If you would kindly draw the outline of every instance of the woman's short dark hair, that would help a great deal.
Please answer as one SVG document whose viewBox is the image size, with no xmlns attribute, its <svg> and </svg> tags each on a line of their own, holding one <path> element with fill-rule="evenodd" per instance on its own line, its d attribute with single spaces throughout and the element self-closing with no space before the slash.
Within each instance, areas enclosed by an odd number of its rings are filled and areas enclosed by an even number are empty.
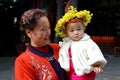
<svg viewBox="0 0 120 80">
<path fill-rule="evenodd" d="M 21 31 L 25 31 L 25 29 L 28 29 L 33 30 L 35 25 L 36 25 L 37 21 L 43 16 L 47 16 L 45 15 L 45 11 L 40 9 L 30 9 L 32 10 L 25 11 L 21 17 L 20 22 L 20 29 Z"/>
</svg>

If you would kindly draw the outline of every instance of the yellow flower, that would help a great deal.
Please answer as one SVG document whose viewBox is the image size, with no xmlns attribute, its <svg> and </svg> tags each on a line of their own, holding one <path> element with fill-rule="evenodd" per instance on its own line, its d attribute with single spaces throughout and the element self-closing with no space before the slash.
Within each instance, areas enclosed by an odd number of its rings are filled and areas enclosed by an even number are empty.
<svg viewBox="0 0 120 80">
<path fill-rule="evenodd" d="M 89 22 L 90 24 L 93 14 L 89 13 L 91 12 L 86 10 L 77 11 L 77 9 L 75 7 L 71 6 L 70 5 L 68 12 L 66 13 L 65 14 L 62 18 L 59 19 L 57 23 L 55 28 L 56 34 L 56 36 L 63 37 L 61 38 L 66 37 L 66 35 L 64 31 L 65 29 L 64 30 L 65 23 L 66 23 L 75 18 L 81 19 L 79 18 L 83 19 L 83 23 L 85 30 L 86 28 L 86 27 L 88 24 Z"/>
</svg>

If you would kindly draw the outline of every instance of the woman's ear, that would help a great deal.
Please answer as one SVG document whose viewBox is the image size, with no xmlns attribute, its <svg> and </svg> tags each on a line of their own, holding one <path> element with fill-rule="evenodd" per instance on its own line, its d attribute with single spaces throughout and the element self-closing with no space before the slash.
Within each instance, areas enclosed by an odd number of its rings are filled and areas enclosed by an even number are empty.
<svg viewBox="0 0 120 80">
<path fill-rule="evenodd" d="M 32 34 L 31 36 L 32 32 L 32 31 L 28 29 L 25 30 L 25 31 L 28 37 L 31 38 Z"/>
</svg>

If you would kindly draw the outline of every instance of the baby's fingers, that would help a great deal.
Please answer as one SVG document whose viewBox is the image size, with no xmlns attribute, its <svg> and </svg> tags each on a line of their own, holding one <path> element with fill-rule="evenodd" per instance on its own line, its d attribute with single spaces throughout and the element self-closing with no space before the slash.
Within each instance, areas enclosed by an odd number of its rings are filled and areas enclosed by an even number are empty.
<svg viewBox="0 0 120 80">
<path fill-rule="evenodd" d="M 95 73 L 103 73 L 103 70 L 101 68 L 97 67 L 95 67 L 94 70 Z"/>
</svg>

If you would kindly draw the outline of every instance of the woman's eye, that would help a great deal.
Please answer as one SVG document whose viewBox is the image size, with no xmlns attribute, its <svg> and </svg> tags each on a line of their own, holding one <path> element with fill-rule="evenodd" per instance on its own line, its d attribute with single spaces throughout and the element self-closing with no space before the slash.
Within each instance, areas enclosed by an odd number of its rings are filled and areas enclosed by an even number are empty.
<svg viewBox="0 0 120 80">
<path fill-rule="evenodd" d="M 40 31 L 46 31 L 46 29 L 40 29 Z"/>
</svg>

